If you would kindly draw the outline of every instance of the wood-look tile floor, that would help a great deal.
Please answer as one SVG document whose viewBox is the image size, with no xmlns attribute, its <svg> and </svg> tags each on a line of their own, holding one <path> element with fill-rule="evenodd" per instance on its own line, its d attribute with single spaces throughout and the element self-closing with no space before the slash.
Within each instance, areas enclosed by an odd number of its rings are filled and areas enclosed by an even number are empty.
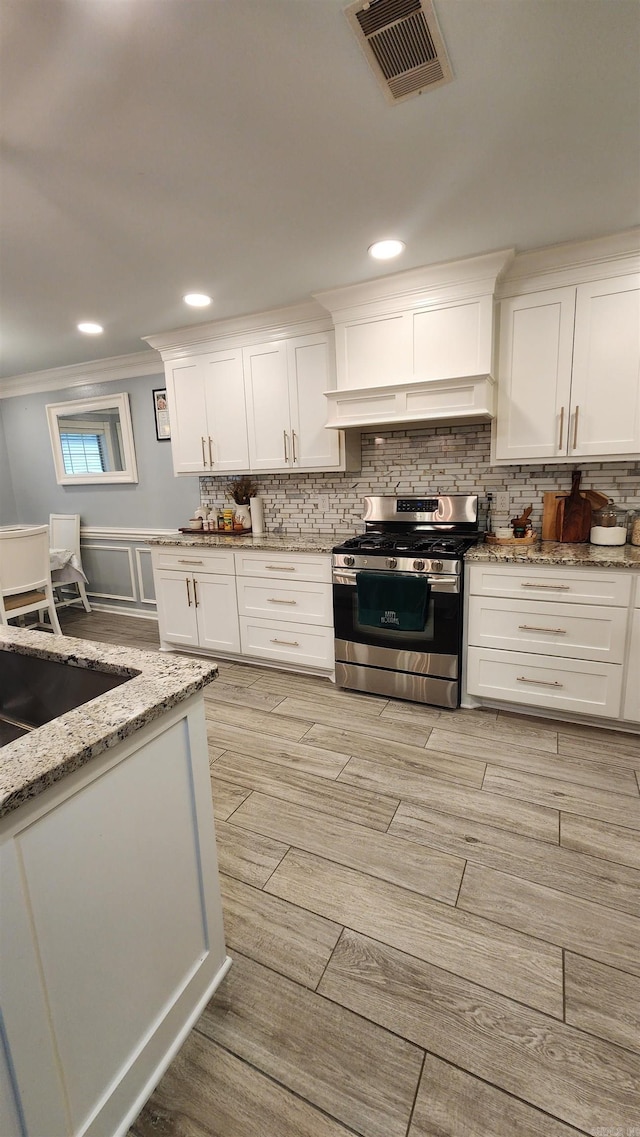
<svg viewBox="0 0 640 1137">
<path fill-rule="evenodd" d="M 233 967 L 130 1131 L 132 1137 L 563 1137 L 578 1133 L 640 1136 L 640 737 L 496 711 L 444 711 L 335 690 L 328 681 L 225 662 L 205 696 L 226 936 Z M 62 618 L 68 634 L 157 649 L 157 629 L 151 621 L 67 611 Z"/>
</svg>

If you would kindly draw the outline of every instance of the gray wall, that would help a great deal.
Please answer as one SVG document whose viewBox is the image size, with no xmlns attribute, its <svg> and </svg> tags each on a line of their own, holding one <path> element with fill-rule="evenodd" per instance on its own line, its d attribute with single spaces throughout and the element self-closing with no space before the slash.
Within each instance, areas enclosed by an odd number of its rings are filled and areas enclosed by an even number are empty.
<svg viewBox="0 0 640 1137">
<path fill-rule="evenodd" d="M 9 461 L 6 445 L 2 413 L 3 405 L 0 400 L 0 525 L 12 524 L 18 522 L 17 510 Z"/>
<path fill-rule="evenodd" d="M 0 523 L 46 523 L 50 512 L 80 513 L 83 525 L 135 528 L 177 528 L 188 520 L 199 503 L 199 482 L 197 477 L 173 477 L 170 442 L 156 440 L 152 389 L 164 387 L 164 375 L 156 375 L 4 399 L 0 401 L 1 422 L 4 426 L 5 457 L 0 433 Z M 124 392 L 129 394 L 139 479 L 138 483 L 121 485 L 58 486 L 56 480 L 45 408 L 47 404 Z"/>
</svg>

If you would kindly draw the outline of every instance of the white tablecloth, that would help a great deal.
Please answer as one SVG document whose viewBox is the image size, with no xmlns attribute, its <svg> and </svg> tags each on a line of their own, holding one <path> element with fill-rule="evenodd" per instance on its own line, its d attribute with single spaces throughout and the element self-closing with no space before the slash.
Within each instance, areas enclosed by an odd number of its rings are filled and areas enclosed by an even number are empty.
<svg viewBox="0 0 640 1137">
<path fill-rule="evenodd" d="M 81 581 L 88 584 L 87 579 L 81 568 L 76 553 L 71 550 L 61 549 L 50 549 L 50 562 L 52 582 L 54 585 Z"/>
</svg>

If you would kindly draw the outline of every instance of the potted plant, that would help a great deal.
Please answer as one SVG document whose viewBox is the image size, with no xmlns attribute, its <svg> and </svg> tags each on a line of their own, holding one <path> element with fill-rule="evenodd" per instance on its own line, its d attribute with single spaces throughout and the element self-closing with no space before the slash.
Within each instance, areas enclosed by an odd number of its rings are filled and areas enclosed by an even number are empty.
<svg viewBox="0 0 640 1137">
<path fill-rule="evenodd" d="M 235 510 L 236 518 L 242 520 L 242 526 L 247 529 L 251 529 L 251 517 L 249 505 L 250 498 L 256 495 L 258 490 L 258 484 L 248 475 L 244 475 L 229 484 L 227 491 L 233 500 L 236 506 Z"/>
</svg>

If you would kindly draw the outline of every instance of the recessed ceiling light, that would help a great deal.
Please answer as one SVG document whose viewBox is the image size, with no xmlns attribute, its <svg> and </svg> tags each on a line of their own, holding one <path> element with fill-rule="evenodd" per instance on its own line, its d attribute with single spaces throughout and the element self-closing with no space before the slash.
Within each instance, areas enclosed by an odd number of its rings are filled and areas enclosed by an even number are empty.
<svg viewBox="0 0 640 1137">
<path fill-rule="evenodd" d="M 405 245 L 402 241 L 394 239 L 389 239 L 376 242 L 369 247 L 368 252 L 374 259 L 385 260 L 393 258 L 399 255 L 405 249 Z"/>
<path fill-rule="evenodd" d="M 78 330 L 84 334 L 93 335 L 101 334 L 104 330 L 102 326 L 93 322 L 82 322 L 77 325 Z"/>
<path fill-rule="evenodd" d="M 185 294 L 183 298 L 184 302 L 189 305 L 195 307 L 207 307 L 211 302 L 211 297 L 205 294 L 195 293 Z"/>
</svg>

